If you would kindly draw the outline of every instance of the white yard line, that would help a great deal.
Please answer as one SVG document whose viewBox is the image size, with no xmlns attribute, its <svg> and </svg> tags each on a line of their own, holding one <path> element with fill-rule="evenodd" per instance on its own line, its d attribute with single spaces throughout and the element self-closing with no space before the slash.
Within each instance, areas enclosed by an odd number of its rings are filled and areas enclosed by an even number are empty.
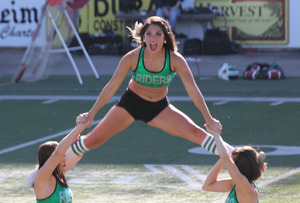
<svg viewBox="0 0 300 203">
<path fill-rule="evenodd" d="M 68 134 L 73 128 L 72 128 L 65 130 L 48 136 L 37 139 L 27 142 L 17 145 L 1 150 L 0 151 L 0 155 L 10 152 L 18 150 L 22 148 L 23 148 L 39 143 L 50 140 L 51 139 Z M 101 119 L 93 122 L 93 126 L 94 125 L 100 122 Z"/>
<path fill-rule="evenodd" d="M 267 102 L 272 103 L 269 105 L 274 106 L 279 105 L 285 103 L 300 102 L 300 97 L 217 97 L 209 96 L 204 98 L 206 101 L 215 102 L 215 105 L 219 105 L 224 104 L 230 102 Z M 44 104 L 51 103 L 63 100 L 73 100 L 71 101 L 80 100 L 85 101 L 96 100 L 98 96 L 87 96 L 79 95 L 81 96 L 69 95 L 70 96 L 62 95 L 0 95 L 0 101 L 3 100 L 42 100 Z M 172 101 L 191 101 L 191 98 L 187 96 L 168 96 L 169 100 Z M 113 96 L 109 102 L 113 102 L 118 100 L 121 96 Z"/>
<path fill-rule="evenodd" d="M 17 145 L 1 150 L 0 151 L 0 155 L 10 152 L 15 151 L 19 149 L 33 145 L 37 143 L 43 142 L 51 139 L 57 137 L 64 135 L 70 132 L 73 129 L 70 129 L 54 134 L 44 137 L 27 142 Z"/>
<path fill-rule="evenodd" d="M 295 169 L 293 169 L 291 170 L 286 173 L 283 174 L 276 177 L 272 178 L 268 180 L 266 180 L 258 184 L 260 186 L 258 187 L 263 187 L 273 183 L 279 181 L 295 174 L 300 172 L 300 167 L 299 167 Z"/>
</svg>

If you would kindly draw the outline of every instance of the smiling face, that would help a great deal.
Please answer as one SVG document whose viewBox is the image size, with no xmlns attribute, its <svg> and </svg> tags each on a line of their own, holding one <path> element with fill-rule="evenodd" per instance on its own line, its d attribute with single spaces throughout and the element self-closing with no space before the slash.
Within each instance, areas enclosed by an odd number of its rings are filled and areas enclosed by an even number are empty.
<svg viewBox="0 0 300 203">
<path fill-rule="evenodd" d="M 151 24 L 147 29 L 145 32 L 144 39 L 145 42 L 147 47 L 149 47 L 152 52 L 156 52 L 160 50 L 163 46 L 163 45 L 165 38 L 164 34 L 160 26 L 153 24 Z"/>
</svg>

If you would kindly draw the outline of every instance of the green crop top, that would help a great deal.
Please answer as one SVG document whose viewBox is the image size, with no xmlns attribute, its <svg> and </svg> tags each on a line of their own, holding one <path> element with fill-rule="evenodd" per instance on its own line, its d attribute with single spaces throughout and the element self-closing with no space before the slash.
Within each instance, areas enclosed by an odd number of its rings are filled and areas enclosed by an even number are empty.
<svg viewBox="0 0 300 203">
<path fill-rule="evenodd" d="M 163 69 L 159 72 L 152 72 L 147 70 L 144 65 L 143 58 L 144 51 L 145 47 L 142 47 L 140 51 L 139 57 L 138 64 L 136 68 L 132 73 L 132 78 L 138 83 L 145 86 L 152 87 L 163 87 L 169 84 L 172 80 L 176 73 L 171 70 L 170 65 L 170 56 L 169 51 L 170 50 L 166 49 L 165 63 Z"/>
<path fill-rule="evenodd" d="M 47 198 L 41 200 L 37 199 L 37 203 L 57 203 L 55 202 L 64 203 L 72 203 L 72 200 L 73 196 L 70 188 L 65 188 L 60 185 L 58 180 L 56 180 L 56 186 L 55 190 L 52 195 Z"/>
<path fill-rule="evenodd" d="M 231 192 L 228 196 L 225 202 L 226 203 L 238 203 L 237 198 L 236 200 L 236 196 L 235 189 L 236 185 L 235 184 Z M 258 187 L 256 183 L 252 181 L 252 184 L 253 182 L 255 187 L 258 191 Z M 259 199 L 258 202 L 259 203 Z"/>
</svg>

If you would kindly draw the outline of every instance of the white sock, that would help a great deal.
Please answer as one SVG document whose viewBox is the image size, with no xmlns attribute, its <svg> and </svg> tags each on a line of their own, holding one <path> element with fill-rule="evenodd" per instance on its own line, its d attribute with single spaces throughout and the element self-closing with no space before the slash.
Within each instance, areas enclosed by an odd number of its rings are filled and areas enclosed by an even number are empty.
<svg viewBox="0 0 300 203">
<path fill-rule="evenodd" d="M 84 142 L 84 138 L 85 137 L 81 138 L 69 147 L 65 154 L 66 161 L 67 160 L 69 160 L 73 158 L 89 151 L 89 149 L 85 146 Z"/>
<path fill-rule="evenodd" d="M 219 155 L 218 152 L 215 141 L 212 135 L 208 133 L 207 132 L 207 136 L 204 139 L 201 145 L 204 148 L 208 151 L 214 154 Z M 230 145 L 228 143 L 224 142 L 230 154 L 232 152 L 234 148 Z"/>
</svg>

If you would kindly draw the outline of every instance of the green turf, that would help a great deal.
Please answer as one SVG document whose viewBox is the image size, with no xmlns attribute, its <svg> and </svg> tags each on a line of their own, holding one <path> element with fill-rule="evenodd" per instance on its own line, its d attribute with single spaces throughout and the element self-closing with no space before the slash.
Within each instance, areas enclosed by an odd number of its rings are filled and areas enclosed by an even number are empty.
<svg viewBox="0 0 300 203">
<path fill-rule="evenodd" d="M 123 132 L 114 136 L 102 146 L 87 153 L 77 166 L 66 175 L 68 179 L 75 198 L 74 202 L 217 202 L 225 198 L 227 193 L 220 194 L 204 192 L 198 187 L 194 188 L 163 167 L 171 166 L 187 175 L 197 183 L 201 185 L 203 181 L 183 170 L 182 166 L 189 166 L 197 172 L 206 175 L 217 159 L 215 155 L 206 155 L 192 154 L 187 151 L 198 145 L 167 134 L 138 121 Z M 299 128 L 300 108 L 300 103 L 286 103 L 271 107 L 269 102 L 231 102 L 216 106 L 213 102 L 207 102 L 212 115 L 221 121 L 223 125 L 223 137 L 229 143 L 235 145 L 273 145 L 300 146 Z M 95 101 L 58 101 L 53 103 L 45 104 L 38 100 L 2 100 L 0 104 L 1 112 L 0 116 L 1 134 L 0 150 L 72 128 L 75 123 L 75 118 L 78 114 L 89 110 Z M 25 185 L 25 178 L 36 162 L 37 149 L 40 143 L 0 155 L 0 202 L 34 202 L 34 195 L 32 190 Z M 207 80 L 196 80 L 204 96 L 265 97 L 300 97 L 300 77 L 274 81 L 263 80 L 259 81 L 247 81 L 242 79 L 234 81 L 224 81 L 215 79 Z M 54 76 L 42 81 L 31 83 L 8 84 L 12 76 L 2 76 L 0 83 L 0 95 L 58 95 L 97 96 L 110 77 L 105 76 L 98 80 L 91 76 L 83 76 L 84 85 L 79 85 L 75 76 Z M 297 173 L 293 175 L 260 188 L 260 202 L 300 202 L 300 175 Z M 268 156 L 266 160 L 268 164 L 268 169 L 258 184 L 281 175 L 300 166 L 300 155 L 291 155 L 289 156 Z M 201 114 L 190 101 L 171 102 L 189 116 L 199 125 L 203 127 L 204 121 Z M 187 96 L 183 86 L 177 76 L 169 87 L 169 96 Z M 113 104 L 110 103 L 100 110 L 95 119 L 100 119 Z M 144 164 L 156 164 L 161 173 L 155 173 L 146 168 Z M 121 95 L 129 79 L 127 77 L 116 95 Z M 269 148 L 263 148 L 267 152 L 273 150 Z M 228 176 L 224 170 L 222 176 Z M 59 141 L 63 136 L 54 139 Z M 115 182 L 124 179 L 123 183 Z"/>
</svg>

